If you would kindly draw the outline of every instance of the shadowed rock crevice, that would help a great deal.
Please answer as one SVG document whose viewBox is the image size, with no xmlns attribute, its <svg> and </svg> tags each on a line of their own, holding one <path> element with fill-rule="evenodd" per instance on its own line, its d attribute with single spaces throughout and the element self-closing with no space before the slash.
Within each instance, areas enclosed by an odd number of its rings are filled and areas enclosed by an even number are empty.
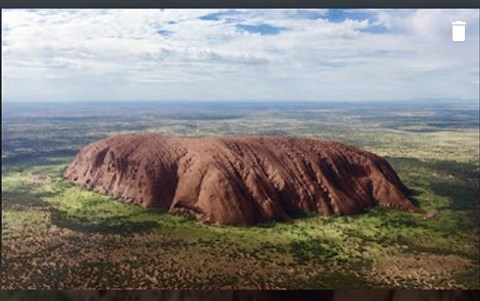
<svg viewBox="0 0 480 301">
<path fill-rule="evenodd" d="M 153 135 L 124 134 L 115 136 L 95 142 L 84 147 L 65 171 L 65 176 L 76 184 L 146 207 L 159 207 L 168 209 L 171 213 L 190 216 L 202 222 L 229 225 L 250 225 L 267 221 L 287 221 L 297 212 L 313 212 L 325 215 L 344 215 L 361 213 L 367 207 L 378 206 L 410 210 L 418 210 L 405 195 L 406 189 L 387 161 L 375 155 L 337 142 L 279 137 L 205 138 L 178 138 Z"/>
</svg>

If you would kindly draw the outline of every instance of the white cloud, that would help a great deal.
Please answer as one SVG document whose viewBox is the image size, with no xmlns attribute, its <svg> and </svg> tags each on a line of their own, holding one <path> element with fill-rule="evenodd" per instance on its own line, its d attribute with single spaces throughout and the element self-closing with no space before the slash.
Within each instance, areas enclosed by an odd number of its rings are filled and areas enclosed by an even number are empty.
<svg viewBox="0 0 480 301">
<path fill-rule="evenodd" d="M 192 100 L 379 100 L 421 98 L 478 98 L 479 57 L 479 10 L 351 10 L 341 18 L 336 18 L 325 10 L 168 10 L 2 10 L 2 67 L 3 99 L 10 101 L 25 100 L 109 100 L 113 99 Z M 451 43 L 450 21 L 467 20 L 467 43 Z"/>
</svg>

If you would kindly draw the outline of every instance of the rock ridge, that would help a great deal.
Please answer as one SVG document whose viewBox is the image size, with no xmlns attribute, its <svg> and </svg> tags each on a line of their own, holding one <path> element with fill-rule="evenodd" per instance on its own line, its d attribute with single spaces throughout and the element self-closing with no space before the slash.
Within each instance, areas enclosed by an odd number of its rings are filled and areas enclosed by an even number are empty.
<svg viewBox="0 0 480 301">
<path fill-rule="evenodd" d="M 360 213 L 369 207 L 378 206 L 416 211 L 417 207 L 405 196 L 406 188 L 388 162 L 377 155 L 337 142 L 286 137 L 260 137 L 254 136 L 231 138 L 216 137 L 194 138 L 169 137 L 151 134 L 121 134 L 91 143 L 83 148 L 65 170 L 65 177 L 78 185 L 146 207 L 164 207 L 172 214 L 191 216 L 201 222 L 225 225 L 251 225 L 268 221 L 287 221 L 299 214 L 313 212 L 325 215 L 348 215 Z"/>
</svg>

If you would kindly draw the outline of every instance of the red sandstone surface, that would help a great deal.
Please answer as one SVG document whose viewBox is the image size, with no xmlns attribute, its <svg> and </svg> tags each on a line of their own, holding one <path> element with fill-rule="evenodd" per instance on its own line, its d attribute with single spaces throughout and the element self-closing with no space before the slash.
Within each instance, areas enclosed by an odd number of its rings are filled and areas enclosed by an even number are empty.
<svg viewBox="0 0 480 301">
<path fill-rule="evenodd" d="M 387 161 L 374 154 L 338 142 L 282 137 L 200 138 L 180 138 L 155 135 L 125 134 L 110 137 L 90 144 L 84 147 L 65 171 L 65 177 L 77 184 L 145 207 L 166 207 L 170 213 L 191 216 L 202 222 L 226 225 L 249 225 L 272 220 L 285 221 L 300 213 L 314 212 L 325 215 L 345 215 L 361 213 L 366 208 L 374 206 L 390 207 L 412 211 L 417 209 L 405 195 L 405 187 Z"/>
</svg>

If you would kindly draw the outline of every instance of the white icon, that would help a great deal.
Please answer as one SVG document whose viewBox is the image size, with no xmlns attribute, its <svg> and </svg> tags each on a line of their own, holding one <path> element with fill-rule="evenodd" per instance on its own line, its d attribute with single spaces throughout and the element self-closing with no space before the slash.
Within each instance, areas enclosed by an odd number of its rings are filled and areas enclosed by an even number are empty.
<svg viewBox="0 0 480 301">
<path fill-rule="evenodd" d="M 464 42 L 465 40 L 465 30 L 466 22 L 462 21 L 453 21 L 455 22 L 451 22 L 452 26 L 452 40 L 455 42 Z"/>
</svg>

